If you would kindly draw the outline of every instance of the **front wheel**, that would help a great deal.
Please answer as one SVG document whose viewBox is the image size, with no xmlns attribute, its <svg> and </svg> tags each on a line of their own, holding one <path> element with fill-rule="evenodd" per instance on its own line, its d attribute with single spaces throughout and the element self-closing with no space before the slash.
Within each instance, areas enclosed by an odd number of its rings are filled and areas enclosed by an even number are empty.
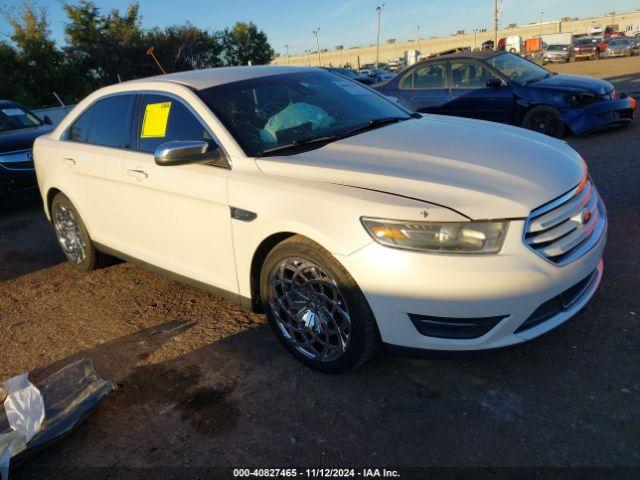
<svg viewBox="0 0 640 480">
<path fill-rule="evenodd" d="M 51 205 L 51 218 L 57 239 L 66 257 L 76 270 L 87 271 L 106 266 L 112 263 L 113 258 L 101 252 L 96 249 L 78 212 L 67 196 L 59 192 L 53 199 Z"/>
<path fill-rule="evenodd" d="M 338 261 L 322 247 L 309 239 L 296 235 L 280 243 L 268 254 L 262 269 L 260 281 L 261 300 L 273 329 L 279 339 L 291 354 L 303 363 L 314 369 L 327 373 L 340 373 L 361 365 L 374 356 L 379 345 L 377 328 L 373 314 L 366 299 L 355 281 Z"/>
<path fill-rule="evenodd" d="M 527 112 L 522 121 L 521 127 L 554 137 L 560 138 L 565 134 L 565 126 L 562 120 L 560 112 L 556 109 L 550 106 L 542 105 L 533 108 Z"/>
</svg>

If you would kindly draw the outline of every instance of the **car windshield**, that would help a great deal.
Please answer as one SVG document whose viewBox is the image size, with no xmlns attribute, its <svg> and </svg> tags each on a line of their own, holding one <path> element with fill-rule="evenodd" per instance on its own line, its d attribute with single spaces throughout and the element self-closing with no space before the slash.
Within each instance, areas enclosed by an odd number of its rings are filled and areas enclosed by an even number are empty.
<svg viewBox="0 0 640 480">
<path fill-rule="evenodd" d="M 501 73 L 516 83 L 524 85 L 546 78 L 552 75 L 549 71 L 519 56 L 508 53 L 504 53 L 488 59 L 487 62 Z"/>
<path fill-rule="evenodd" d="M 627 39 L 620 39 L 616 40 L 612 40 L 609 44 L 609 46 L 624 46 L 629 44 L 629 40 Z"/>
<path fill-rule="evenodd" d="M 349 78 L 354 78 L 358 76 L 359 75 L 355 72 L 346 68 L 335 68 L 329 71 L 336 73 Z"/>
<path fill-rule="evenodd" d="M 247 155 L 256 156 L 275 154 L 295 153 L 312 144 L 316 147 L 365 130 L 412 118 L 411 114 L 380 95 L 356 82 L 325 71 L 310 71 L 310 72 L 280 74 L 221 85 L 198 91 L 200 96 L 240 144 Z"/>
<path fill-rule="evenodd" d="M 40 126 L 42 123 L 37 117 L 17 105 L 8 105 L 4 106 L 0 106 L 0 131 L 7 131 Z"/>
<path fill-rule="evenodd" d="M 568 46 L 566 45 L 549 45 L 548 47 L 548 51 L 566 51 L 568 50 Z"/>
</svg>

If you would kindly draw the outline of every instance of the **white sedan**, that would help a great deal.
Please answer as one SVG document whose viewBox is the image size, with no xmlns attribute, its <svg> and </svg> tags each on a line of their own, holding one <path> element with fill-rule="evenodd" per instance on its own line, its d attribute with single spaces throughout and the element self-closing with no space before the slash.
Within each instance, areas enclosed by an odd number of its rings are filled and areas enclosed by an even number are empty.
<svg viewBox="0 0 640 480">
<path fill-rule="evenodd" d="M 564 142 L 515 127 L 451 117 L 412 114 L 367 87 L 319 69 L 271 66 L 226 68 L 178 73 L 123 83 L 101 89 L 80 102 L 52 133 L 37 139 L 34 155 L 45 211 L 70 262 L 81 271 L 107 265 L 112 256 L 130 260 L 266 313 L 279 339 L 294 356 L 311 367 L 327 372 L 340 372 L 368 361 L 382 344 L 392 349 L 461 351 L 503 347 L 532 339 L 563 323 L 583 308 L 600 284 L 607 225 L 605 209 L 579 155 Z"/>
</svg>

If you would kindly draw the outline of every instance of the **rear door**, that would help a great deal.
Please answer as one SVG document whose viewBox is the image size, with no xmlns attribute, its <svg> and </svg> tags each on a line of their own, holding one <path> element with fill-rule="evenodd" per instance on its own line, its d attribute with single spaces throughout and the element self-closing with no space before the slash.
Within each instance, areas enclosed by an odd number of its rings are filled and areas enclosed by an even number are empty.
<svg viewBox="0 0 640 480">
<path fill-rule="evenodd" d="M 501 86 L 487 86 L 487 82 L 495 77 L 493 72 L 485 65 L 480 62 L 468 59 L 450 60 L 450 100 L 446 107 L 446 113 L 451 115 L 482 119 L 499 122 L 508 123 L 513 119 L 514 95 L 512 88 L 505 83 Z"/>
<path fill-rule="evenodd" d="M 126 253 L 160 268 L 229 292 L 237 293 L 238 289 L 231 231 L 231 218 L 227 198 L 229 163 L 173 166 L 157 166 L 154 159 L 154 152 L 159 145 L 174 140 L 205 140 L 215 147 L 216 142 L 210 130 L 186 102 L 173 95 L 149 93 L 141 96 L 136 124 L 136 152 L 123 161 L 122 174 L 127 186 L 124 196 L 128 209 L 122 230 L 125 240 Z"/>
<path fill-rule="evenodd" d="M 118 227 L 123 219 L 124 211 L 120 200 L 123 192 L 122 173 L 122 162 L 124 157 L 131 152 L 132 140 L 131 120 L 135 102 L 135 94 L 117 94 L 100 99 L 86 109 L 70 127 L 65 134 L 63 142 L 59 142 L 59 160 L 71 174 L 65 177 L 64 193 L 69 197 L 79 211 L 93 240 L 99 243 L 109 244 L 117 238 Z"/>
<path fill-rule="evenodd" d="M 442 113 L 449 100 L 449 90 L 447 78 L 447 61 L 440 61 L 420 65 L 412 69 L 399 80 L 398 87 L 398 103 L 405 107 L 417 112 L 428 113 Z"/>
</svg>

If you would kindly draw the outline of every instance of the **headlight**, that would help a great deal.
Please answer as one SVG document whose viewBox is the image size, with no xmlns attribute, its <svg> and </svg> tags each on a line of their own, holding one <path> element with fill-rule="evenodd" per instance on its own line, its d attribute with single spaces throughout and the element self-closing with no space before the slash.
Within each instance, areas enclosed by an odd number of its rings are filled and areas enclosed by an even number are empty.
<svg viewBox="0 0 640 480">
<path fill-rule="evenodd" d="M 572 107 L 579 107 L 587 105 L 596 101 L 597 97 L 594 94 L 586 92 L 588 93 L 574 93 L 566 95 L 566 99 L 568 104 Z"/>
<path fill-rule="evenodd" d="M 447 223 L 441 222 L 420 222 L 388 220 L 362 217 L 362 222 L 367 231 L 375 241 L 383 245 L 396 248 L 437 253 L 481 254 L 496 253 L 501 250 L 509 225 L 509 221 L 479 221 Z"/>
</svg>

